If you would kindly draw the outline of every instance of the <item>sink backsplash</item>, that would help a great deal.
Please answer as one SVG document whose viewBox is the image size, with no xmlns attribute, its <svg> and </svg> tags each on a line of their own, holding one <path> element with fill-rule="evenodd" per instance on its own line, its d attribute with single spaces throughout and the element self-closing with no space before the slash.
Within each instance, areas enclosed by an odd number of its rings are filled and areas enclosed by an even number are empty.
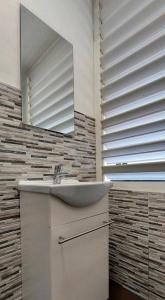
<svg viewBox="0 0 165 300">
<path fill-rule="evenodd" d="M 94 119 L 75 111 L 75 132 L 73 136 L 69 136 L 33 127 L 22 125 L 21 120 L 21 95 L 19 90 L 0 83 L 0 168 L 1 172 L 0 177 L 0 214 L 1 212 L 0 226 L 3 236 L 0 241 L 1 251 L 1 263 L 3 271 L 1 273 L 1 299 L 7 299 L 9 296 L 16 300 L 21 299 L 21 261 L 20 226 L 19 195 L 17 189 L 17 183 L 19 179 L 44 180 L 52 178 L 54 165 L 60 162 L 67 168 L 69 177 L 76 178 L 81 181 L 94 181 L 96 178 L 96 172 L 95 121 Z M 9 260 L 10 262 L 10 270 L 9 267 Z"/>
</svg>

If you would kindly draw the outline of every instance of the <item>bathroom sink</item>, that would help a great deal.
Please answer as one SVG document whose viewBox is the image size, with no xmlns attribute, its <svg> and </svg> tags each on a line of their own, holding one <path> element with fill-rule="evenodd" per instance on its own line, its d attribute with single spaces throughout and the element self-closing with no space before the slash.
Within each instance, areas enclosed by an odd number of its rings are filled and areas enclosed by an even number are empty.
<svg viewBox="0 0 165 300">
<path fill-rule="evenodd" d="M 79 207 L 89 206 L 90 205 L 95 203 L 100 200 L 107 194 L 109 189 L 112 185 L 112 183 L 110 182 L 75 182 L 69 183 L 69 181 L 64 183 L 58 184 L 54 184 L 53 181 L 20 181 L 19 184 L 19 189 L 25 191 L 43 193 L 49 194 L 53 196 L 57 197 L 66 203 L 72 206 Z"/>
<path fill-rule="evenodd" d="M 56 196 L 70 205 L 73 206 L 81 207 L 90 205 L 98 201 L 103 198 L 103 197 L 108 191 L 110 187 L 110 183 L 98 182 L 86 182 L 84 183 L 78 183 L 71 185 L 70 184 L 66 185 L 56 185 L 51 187 L 50 192 L 51 194 Z"/>
</svg>

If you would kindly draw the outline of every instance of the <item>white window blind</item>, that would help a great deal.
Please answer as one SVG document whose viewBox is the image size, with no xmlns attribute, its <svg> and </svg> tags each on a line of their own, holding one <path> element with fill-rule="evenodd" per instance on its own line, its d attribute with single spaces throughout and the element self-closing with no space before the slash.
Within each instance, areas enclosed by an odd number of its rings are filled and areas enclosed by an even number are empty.
<svg viewBox="0 0 165 300">
<path fill-rule="evenodd" d="M 30 117 L 32 125 L 51 130 L 58 131 L 65 133 L 71 133 L 74 129 L 74 87 L 73 54 L 72 46 L 63 39 L 58 38 L 54 44 L 49 48 L 33 66 L 29 74 L 30 94 Z"/>
<path fill-rule="evenodd" d="M 113 180 L 165 180 L 165 0 L 100 0 L 100 22 L 101 44 L 101 78 L 102 86 L 101 90 L 102 102 L 102 112 L 103 172 L 106 178 L 110 178 Z"/>
</svg>

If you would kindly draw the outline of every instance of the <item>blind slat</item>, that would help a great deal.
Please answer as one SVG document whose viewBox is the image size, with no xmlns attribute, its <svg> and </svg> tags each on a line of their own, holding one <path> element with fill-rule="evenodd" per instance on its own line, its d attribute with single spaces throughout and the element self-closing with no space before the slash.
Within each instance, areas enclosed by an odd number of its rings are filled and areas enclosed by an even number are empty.
<svg viewBox="0 0 165 300">
<path fill-rule="evenodd" d="M 147 116 L 136 119 L 120 124 L 119 124 L 106 128 L 106 131 L 104 128 L 105 133 L 115 133 L 120 132 L 124 130 L 127 130 L 131 128 L 136 128 L 138 131 L 138 128 L 145 125 L 152 124 L 154 128 L 154 126 L 155 122 L 162 121 L 164 121 L 165 119 L 165 111 L 161 111 L 161 112 L 156 113 L 152 115 Z"/>
<path fill-rule="evenodd" d="M 71 114 L 65 117 L 61 120 L 59 120 L 55 122 L 48 126 L 48 129 L 58 131 L 58 128 L 66 128 L 67 131 L 67 127 L 68 129 L 71 125 L 71 123 L 73 127 L 74 121 L 74 113 L 71 113 Z"/>
<path fill-rule="evenodd" d="M 47 117 L 46 115 L 42 120 L 34 122 L 32 123 L 35 125 L 40 127 L 49 129 L 50 128 L 53 126 L 56 126 L 53 124 L 59 124 L 59 122 L 63 122 L 64 119 L 68 116 L 73 115 L 73 102 L 72 105 L 70 105 L 64 109 L 62 109 L 62 108 L 58 110 L 55 114 L 56 115 L 52 114 L 52 115 Z"/>
<path fill-rule="evenodd" d="M 161 22 L 164 17 L 165 9 L 165 5 L 163 5 L 163 8 L 158 5 L 158 8 L 155 12 L 152 8 L 151 14 L 147 16 L 147 15 L 146 11 L 145 14 L 141 20 L 141 23 L 138 17 L 136 23 L 133 23 L 136 21 L 132 19 L 132 23 L 130 24 L 125 28 L 125 26 L 121 27 L 121 29 L 104 39 L 104 37 L 103 36 L 103 41 L 101 43 L 102 50 L 105 54 L 107 51 L 111 51 L 115 49 L 133 38 L 137 35 L 144 35 L 144 34 L 155 26 L 156 26 L 157 22 Z"/>
<path fill-rule="evenodd" d="M 129 137 L 134 137 L 148 133 L 153 133 L 164 130 L 165 126 L 165 117 L 164 115 L 164 120 L 155 122 L 152 122 L 148 124 L 144 124 L 139 127 L 128 128 L 128 129 L 115 132 L 111 132 L 103 135 L 102 138 L 102 140 L 103 144 L 108 143 L 108 142 L 123 139 Z"/>
<path fill-rule="evenodd" d="M 121 96 L 124 94 L 127 94 L 134 90 L 138 89 L 144 86 L 151 84 L 151 82 L 153 82 L 165 77 L 165 59 L 164 57 L 159 60 L 154 62 L 148 66 L 147 67 L 143 67 L 139 72 L 139 70 L 133 73 L 134 74 L 129 74 L 123 78 L 121 78 L 118 82 L 112 83 L 108 82 L 103 86 L 101 90 L 102 92 L 102 99 L 106 99 L 110 92 L 113 98 Z"/>
<path fill-rule="evenodd" d="M 104 164 L 107 165 L 115 163 L 125 163 L 125 161 L 127 161 L 127 163 L 134 161 L 132 162 L 143 162 L 143 161 L 147 162 L 146 157 L 146 152 L 144 153 L 140 153 L 132 154 L 132 153 L 127 155 L 123 155 L 115 157 L 111 156 L 113 157 L 105 158 L 104 160 Z M 158 157 L 159 161 L 160 160 L 164 159 L 165 153 L 165 151 L 148 151 L 147 156 L 149 156 L 148 161 L 156 160 L 155 159 L 155 157 Z"/>
<path fill-rule="evenodd" d="M 137 173 L 138 172 L 152 172 L 154 167 L 154 171 L 157 172 L 164 172 L 165 174 L 165 162 L 164 160 L 162 161 L 156 161 L 148 163 L 140 163 L 142 164 L 136 163 L 121 165 L 103 166 L 104 174 L 115 173 L 125 173 L 126 171 L 129 173 L 135 173 L 135 169 Z"/>
<path fill-rule="evenodd" d="M 58 96 L 57 94 L 55 99 L 53 95 L 49 97 L 48 101 L 45 103 L 46 102 L 41 102 L 38 106 L 34 107 L 33 108 L 32 110 L 34 115 L 36 115 L 36 116 L 41 113 L 50 109 L 53 109 L 54 105 L 55 107 L 57 103 L 61 101 L 61 102 L 70 98 L 71 94 L 72 96 L 72 100 L 74 97 L 74 92 L 72 84 L 70 87 L 65 90 L 65 87 L 63 90 Z"/>
<path fill-rule="evenodd" d="M 160 131 L 156 132 L 153 135 L 153 133 L 141 135 L 134 137 L 127 138 L 116 141 L 105 143 L 107 144 L 104 144 L 105 149 L 112 149 L 110 150 L 117 149 L 123 149 L 123 151 L 125 147 L 129 147 L 133 146 L 140 145 L 143 147 L 143 145 L 148 144 L 156 143 L 161 141 L 165 141 L 165 130 Z M 131 150 L 130 151 L 131 153 Z"/>
<path fill-rule="evenodd" d="M 43 66 L 42 69 L 37 71 L 37 75 L 36 73 L 31 74 L 32 80 L 31 86 L 34 94 L 35 94 L 39 91 L 38 90 L 42 89 L 42 88 L 46 81 L 47 82 L 51 81 L 52 79 L 53 78 L 57 76 L 61 70 L 65 69 L 65 67 L 70 65 L 72 62 L 72 56 L 73 56 L 72 52 L 69 51 L 69 52 L 60 59 L 59 59 L 57 63 L 56 64 L 54 60 L 52 63 L 49 67 L 47 71 L 45 69 L 46 66 Z"/>
<path fill-rule="evenodd" d="M 152 170 L 152 172 L 139 172 L 131 173 L 127 172 L 123 173 L 111 173 L 105 174 L 105 178 L 108 182 L 108 180 L 115 181 L 150 181 L 164 181 L 165 176 L 165 172 L 160 172 L 158 171 L 156 172 Z"/>
<path fill-rule="evenodd" d="M 105 158 L 110 159 L 111 157 L 115 158 L 122 157 L 122 156 L 142 153 L 144 154 L 145 153 L 155 152 L 160 150 L 163 151 L 165 150 L 165 136 L 163 142 L 159 141 L 160 142 L 154 142 L 150 144 L 148 143 L 142 145 L 140 144 L 133 144 L 132 146 L 121 148 L 116 149 L 116 148 L 108 150 L 104 150 L 103 153 L 103 158 Z M 111 160 L 109 160 L 109 163 L 111 163 Z"/>
<path fill-rule="evenodd" d="M 54 96 L 52 97 L 56 98 L 56 95 L 61 93 L 61 92 L 65 87 L 65 89 L 69 87 L 69 86 L 73 86 L 73 76 L 71 73 L 68 78 L 67 75 L 65 79 L 66 80 L 59 82 L 57 86 L 56 85 L 52 85 L 52 88 L 45 90 L 39 97 L 35 98 L 35 97 L 33 98 L 32 107 L 35 107 L 41 104 L 42 102 L 47 100 L 50 96 Z"/>
<path fill-rule="evenodd" d="M 143 34 L 133 37 L 130 41 L 126 41 L 122 46 L 123 47 L 119 46 L 113 50 L 107 50 L 107 52 L 104 51 L 103 55 L 101 57 L 101 65 L 103 69 L 108 66 L 107 65 L 107 64 L 111 65 L 111 66 L 116 64 L 135 53 L 151 44 L 156 41 L 157 41 L 158 43 L 160 38 L 164 37 L 164 18 L 162 18 L 159 23 L 158 20 L 151 29 L 149 33 L 147 29 L 145 33 L 144 31 L 143 37 L 140 36 Z"/>
<path fill-rule="evenodd" d="M 55 118 L 55 116 L 54 112 L 55 112 L 57 117 L 58 115 L 58 114 L 64 111 L 65 114 L 65 110 L 69 108 L 73 110 L 74 110 L 73 100 L 71 99 L 70 101 L 66 101 L 61 104 L 61 102 L 58 103 L 59 105 L 55 107 L 55 110 L 52 110 L 48 113 L 45 112 L 37 116 L 37 117 L 33 115 L 32 116 L 33 123 L 37 123 L 39 125 L 46 121 L 47 120 L 52 119 L 50 118 Z"/>
<path fill-rule="evenodd" d="M 107 117 L 113 119 L 118 116 L 133 112 L 134 111 L 136 111 L 136 118 L 138 116 L 138 112 L 137 111 L 139 111 L 144 108 L 144 110 L 151 105 L 154 106 L 158 104 L 159 105 L 165 101 L 165 97 L 164 92 L 160 92 L 160 93 L 153 95 L 153 97 L 149 97 L 143 98 L 143 100 L 132 102 L 132 103 L 121 106 L 115 109 L 105 111 L 102 110 L 105 117 L 105 118 Z"/>
<path fill-rule="evenodd" d="M 132 91 L 132 93 L 127 94 L 120 97 L 116 99 L 116 98 L 113 100 L 109 100 L 103 101 L 101 107 L 102 105 L 103 114 L 105 110 L 106 111 L 112 110 L 131 103 L 137 102 L 144 101 L 144 102 L 149 99 L 152 101 L 152 99 L 155 99 L 156 95 L 162 95 L 162 92 L 164 95 L 164 88 L 165 82 L 164 78 L 163 78 L 149 85 L 148 85 L 136 90 L 137 91 Z"/>
<path fill-rule="evenodd" d="M 67 94 L 60 95 L 60 97 L 55 100 L 57 101 L 52 102 L 52 104 L 49 100 L 46 106 L 45 104 L 44 108 L 41 107 L 41 109 L 39 106 L 37 112 L 33 110 L 32 113 L 32 118 L 41 118 L 45 115 L 48 115 L 55 111 L 56 111 L 57 108 L 64 105 L 64 104 L 73 103 L 74 94 L 72 89 L 72 91 L 70 92 L 65 93 Z"/>
<path fill-rule="evenodd" d="M 145 180 L 157 180 L 155 176 L 160 180 L 165 179 L 165 2 L 161 0 L 147 0 L 140 2 L 132 0 L 126 1 L 119 5 L 112 0 L 101 0 L 101 20 L 100 27 L 102 40 L 100 44 L 101 50 L 101 94 L 102 102 L 101 106 L 102 114 L 102 125 L 103 133 L 102 137 L 103 149 L 103 172 L 107 178 L 115 180 L 128 180 L 135 179 L 140 180 L 140 176 Z"/>
<path fill-rule="evenodd" d="M 33 88 L 31 88 L 31 96 L 32 96 L 34 101 L 41 98 L 43 94 L 47 93 L 48 92 L 52 89 L 55 88 L 57 89 L 61 82 L 65 81 L 71 73 L 72 75 L 73 73 L 73 66 L 71 62 L 70 64 L 63 69 L 60 70 L 56 75 L 52 76 L 50 80 L 44 82 L 44 84 L 42 84 L 42 87 L 37 89 L 37 90 L 34 94 Z"/>
<path fill-rule="evenodd" d="M 105 38 L 116 31 L 117 30 L 126 23 L 129 22 L 137 15 L 139 16 L 139 13 L 147 6 L 153 2 L 153 0 L 146 0 L 141 3 L 141 5 L 140 6 L 138 1 L 130 1 L 130 0 L 120 6 L 118 5 L 118 9 L 116 9 L 116 12 L 111 16 L 109 10 L 109 15 L 106 21 L 103 15 L 100 17 L 103 18 L 104 22 L 101 29 L 103 30 L 101 31 Z"/>
<path fill-rule="evenodd" d="M 102 75 L 102 80 L 105 85 L 110 75 L 111 79 L 112 80 L 109 80 L 108 84 L 112 84 L 120 80 L 124 77 L 134 73 L 147 66 L 155 61 L 157 61 L 162 58 L 165 59 L 165 53 L 164 44 L 164 40 L 163 42 L 163 49 L 160 49 L 160 46 L 159 49 L 159 50 L 154 49 L 156 53 L 154 53 L 149 56 L 146 53 L 146 58 L 143 52 L 138 58 L 136 63 L 135 57 L 132 57 L 132 59 L 133 60 L 124 62 L 123 65 L 117 65 L 116 68 L 109 68 L 106 72 L 104 71 Z"/>
</svg>

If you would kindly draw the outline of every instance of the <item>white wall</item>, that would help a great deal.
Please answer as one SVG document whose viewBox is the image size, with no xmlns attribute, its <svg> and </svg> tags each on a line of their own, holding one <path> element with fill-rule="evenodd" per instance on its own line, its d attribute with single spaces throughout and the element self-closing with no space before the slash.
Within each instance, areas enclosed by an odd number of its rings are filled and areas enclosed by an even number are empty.
<svg viewBox="0 0 165 300">
<path fill-rule="evenodd" d="M 0 0 L 0 82 L 9 84 L 15 87 L 20 87 L 20 75 L 19 68 L 20 54 L 20 50 L 19 43 L 20 45 L 19 32 L 20 32 L 19 27 L 19 0 Z"/>
<path fill-rule="evenodd" d="M 94 113 L 93 79 L 93 31 L 92 8 L 92 0 L 23 0 L 20 2 L 65 38 L 73 44 L 74 52 L 75 96 L 75 110 L 93 117 Z M 0 52 L 0 81 L 19 88 L 20 86 L 20 78 L 19 53 L 20 49 L 19 32 L 19 0 L 0 0 L 0 39 L 1 43 Z"/>
</svg>

